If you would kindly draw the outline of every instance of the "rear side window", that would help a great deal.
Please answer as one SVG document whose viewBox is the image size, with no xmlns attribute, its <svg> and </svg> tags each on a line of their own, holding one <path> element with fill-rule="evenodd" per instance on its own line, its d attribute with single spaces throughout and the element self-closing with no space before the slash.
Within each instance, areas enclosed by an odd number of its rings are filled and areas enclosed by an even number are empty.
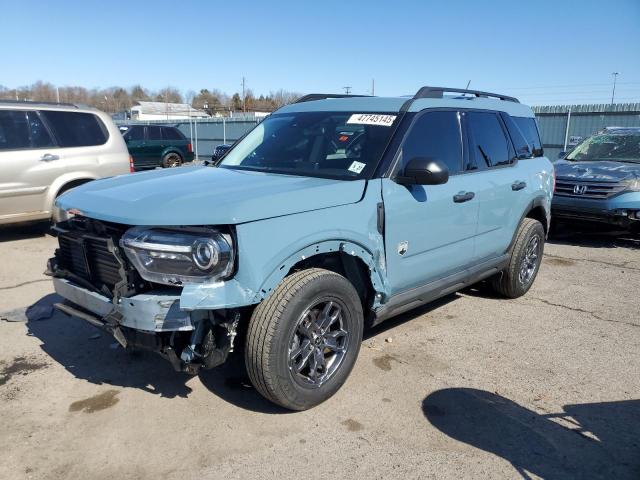
<svg viewBox="0 0 640 480">
<path fill-rule="evenodd" d="M 512 118 L 520 130 L 531 147 L 534 156 L 543 156 L 543 151 L 535 118 L 525 117 L 512 117 Z"/>
<path fill-rule="evenodd" d="M 144 140 L 144 127 L 138 127 L 132 127 L 124 134 L 124 138 L 128 140 L 136 141 L 140 141 Z"/>
<path fill-rule="evenodd" d="M 517 159 L 523 159 L 530 158 L 531 156 L 532 149 L 519 128 L 514 121 L 511 116 L 506 113 L 501 113 L 501 116 L 504 122 L 512 142 Z"/>
<path fill-rule="evenodd" d="M 148 136 L 148 140 L 152 141 L 157 140 L 162 140 L 161 131 L 160 127 L 156 126 L 148 126 L 147 128 Z"/>
<path fill-rule="evenodd" d="M 18 111 L 0 110 L 0 150 L 26 149 L 33 148 L 43 148 L 55 145 L 45 126 L 35 111 Z"/>
<path fill-rule="evenodd" d="M 490 167 L 510 164 L 509 145 L 498 116 L 494 113 L 486 112 L 469 112 L 467 115 L 470 135 L 471 149 L 475 157 L 478 164 L 484 163 Z"/>
<path fill-rule="evenodd" d="M 41 114 L 52 129 L 60 147 L 76 147 L 101 145 L 106 143 L 108 137 L 106 129 L 100 120 L 94 115 L 89 113 L 43 110 Z"/>
<path fill-rule="evenodd" d="M 44 148 L 54 146 L 54 143 L 46 127 L 34 110 L 27 113 L 31 140 L 31 144 L 32 148 Z"/>
<path fill-rule="evenodd" d="M 441 161 L 446 164 L 451 175 L 460 173 L 462 166 L 462 150 L 461 135 L 457 112 L 451 111 L 438 111 L 426 113 L 417 118 L 404 142 L 402 149 L 402 156 L 404 164 L 415 157 L 426 157 Z"/>
<path fill-rule="evenodd" d="M 162 138 L 166 140 L 182 140 L 184 139 L 180 132 L 175 128 L 166 127 L 162 127 Z"/>
</svg>

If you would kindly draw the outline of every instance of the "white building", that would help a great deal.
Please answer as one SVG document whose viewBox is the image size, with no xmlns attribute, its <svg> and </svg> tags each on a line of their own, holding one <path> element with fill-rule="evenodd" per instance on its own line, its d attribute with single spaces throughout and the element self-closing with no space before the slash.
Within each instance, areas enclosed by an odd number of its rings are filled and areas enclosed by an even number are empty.
<svg viewBox="0 0 640 480">
<path fill-rule="evenodd" d="M 130 112 L 132 120 L 183 120 L 191 118 L 211 118 L 205 111 L 193 108 L 188 104 L 142 101 L 138 101 L 136 105 L 132 107 Z"/>
</svg>

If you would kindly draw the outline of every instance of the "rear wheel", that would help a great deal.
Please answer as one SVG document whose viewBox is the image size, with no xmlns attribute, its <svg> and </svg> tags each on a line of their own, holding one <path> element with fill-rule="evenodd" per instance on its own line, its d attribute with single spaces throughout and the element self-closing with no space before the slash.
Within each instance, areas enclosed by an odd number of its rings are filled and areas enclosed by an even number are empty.
<svg viewBox="0 0 640 480">
<path fill-rule="evenodd" d="M 182 158 L 179 154 L 174 152 L 170 152 L 163 157 L 162 164 L 163 168 L 172 168 L 181 166 L 183 162 Z"/>
<path fill-rule="evenodd" d="M 263 396 L 277 404 L 292 410 L 306 410 L 328 399 L 343 385 L 351 371 L 359 352 L 363 328 L 363 314 L 359 296 L 350 282 L 339 274 L 323 269 L 314 268 L 294 273 L 286 278 L 274 292 L 255 309 L 249 324 L 246 342 L 245 360 L 249 376 L 254 386 Z"/>
<path fill-rule="evenodd" d="M 545 233 L 542 224 L 535 219 L 525 218 L 520 225 L 516 236 L 516 240 L 511 251 L 511 257 L 507 268 L 502 272 L 492 279 L 491 285 L 496 292 L 508 298 L 516 298 L 522 296 L 528 291 L 536 277 L 542 260 L 544 245 Z"/>
</svg>

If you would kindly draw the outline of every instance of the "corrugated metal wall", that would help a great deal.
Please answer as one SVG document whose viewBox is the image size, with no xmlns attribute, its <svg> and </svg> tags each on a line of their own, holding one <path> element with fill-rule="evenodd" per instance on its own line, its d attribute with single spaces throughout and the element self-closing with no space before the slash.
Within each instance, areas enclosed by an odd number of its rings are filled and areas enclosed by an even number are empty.
<svg viewBox="0 0 640 480">
<path fill-rule="evenodd" d="M 579 138 L 584 138 L 607 126 L 618 126 L 625 127 L 636 126 L 640 127 L 640 103 L 629 103 L 631 104 L 597 105 L 578 105 L 544 106 L 533 107 L 539 125 L 540 133 L 546 156 L 553 161 L 557 158 L 559 153 L 565 149 L 565 138 L 567 141 L 569 150 Z M 567 132 L 567 122 L 569 122 L 569 127 Z"/>
</svg>

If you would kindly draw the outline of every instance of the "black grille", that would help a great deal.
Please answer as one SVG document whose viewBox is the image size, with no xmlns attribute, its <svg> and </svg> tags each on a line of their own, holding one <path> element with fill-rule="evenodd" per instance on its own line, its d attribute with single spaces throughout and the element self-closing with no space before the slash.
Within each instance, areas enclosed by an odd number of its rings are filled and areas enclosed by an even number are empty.
<svg viewBox="0 0 640 480">
<path fill-rule="evenodd" d="M 608 198 L 623 191 L 625 186 L 617 182 L 606 182 L 580 181 L 569 179 L 559 179 L 556 180 L 555 195 L 599 199 Z"/>
<path fill-rule="evenodd" d="M 60 267 L 89 282 L 100 291 L 104 285 L 110 290 L 123 279 L 121 272 L 122 267 L 115 254 L 111 250 L 114 244 L 112 239 L 108 237 L 104 238 L 95 236 L 80 232 L 60 232 L 58 236 L 59 240 L 59 247 L 58 256 Z"/>
</svg>

